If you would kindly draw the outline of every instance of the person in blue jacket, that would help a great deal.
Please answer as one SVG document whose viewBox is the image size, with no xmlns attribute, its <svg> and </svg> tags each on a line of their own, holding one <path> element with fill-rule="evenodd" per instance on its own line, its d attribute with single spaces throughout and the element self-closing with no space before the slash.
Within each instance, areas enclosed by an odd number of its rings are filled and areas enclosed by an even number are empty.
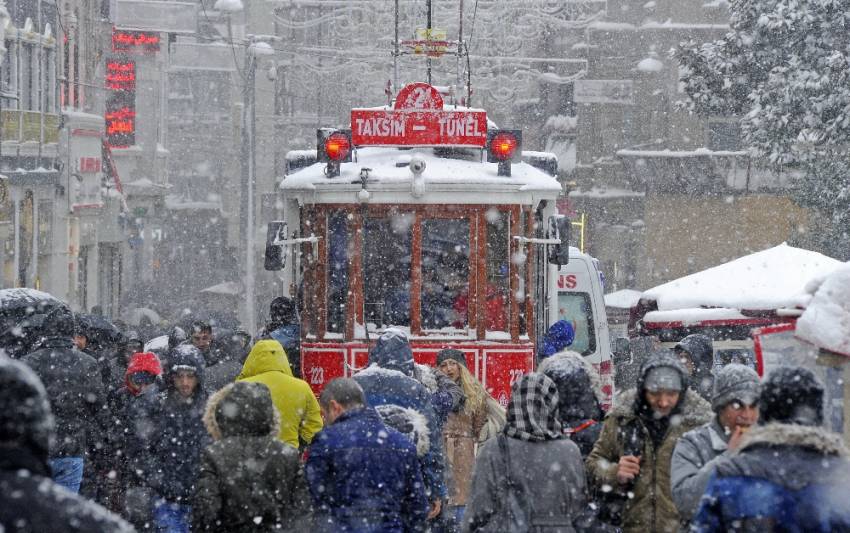
<svg viewBox="0 0 850 533">
<path fill-rule="evenodd" d="M 425 530 L 429 507 L 415 445 L 408 437 L 385 425 L 376 410 L 367 406 L 363 389 L 352 378 L 337 378 L 328 383 L 322 391 L 320 404 L 326 425 L 317 435 L 308 449 L 305 472 L 314 506 L 314 522 L 318 532 L 371 533 L 399 533 Z"/>
<path fill-rule="evenodd" d="M 389 328 L 381 336 L 369 355 L 370 366 L 356 374 L 354 378 L 363 389 L 369 406 L 381 410 L 381 406 L 396 406 L 414 412 L 414 418 L 424 420 L 427 427 L 419 429 L 418 434 L 427 431 L 428 437 L 428 444 L 420 455 L 423 477 L 431 508 L 428 518 L 432 519 L 438 516 L 447 493 L 444 477 L 444 462 L 440 419 L 434 405 L 432 394 L 427 387 L 414 378 L 416 371 L 412 352 L 406 335 L 397 329 Z M 416 420 L 410 420 L 403 424 L 407 426 L 416 425 Z M 408 433 L 407 429 L 399 427 L 403 432 Z"/>
<path fill-rule="evenodd" d="M 746 434 L 737 453 L 719 462 L 704 494 L 696 517 L 692 524 L 692 532 L 745 532 L 756 531 L 821 533 L 850 530 L 850 461 L 841 436 L 823 428 L 824 387 L 812 372 L 802 367 L 778 367 L 770 373 L 763 383 L 762 395 L 759 400 L 760 412 L 759 425 Z"/>
<path fill-rule="evenodd" d="M 259 334 L 258 338 L 265 339 L 265 338 L 277 340 L 284 349 L 295 377 L 301 378 L 300 335 L 300 324 L 298 316 L 298 307 L 295 300 L 284 296 L 280 296 L 273 299 L 270 304 L 270 320 Z"/>
</svg>

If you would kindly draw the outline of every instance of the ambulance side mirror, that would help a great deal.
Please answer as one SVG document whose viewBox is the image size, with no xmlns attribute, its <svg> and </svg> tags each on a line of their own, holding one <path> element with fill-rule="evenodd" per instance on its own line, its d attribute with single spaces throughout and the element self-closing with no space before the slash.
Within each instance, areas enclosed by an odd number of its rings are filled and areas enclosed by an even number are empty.
<svg viewBox="0 0 850 533">
<path fill-rule="evenodd" d="M 549 264 L 564 265 L 569 263 L 569 249 L 570 219 L 562 215 L 553 215 L 549 217 L 548 232 L 547 239 L 559 241 L 557 244 L 550 244 L 548 247 L 548 260 Z"/>
<path fill-rule="evenodd" d="M 286 222 L 280 221 L 271 221 L 267 227 L 267 231 L 264 264 L 265 270 L 272 271 L 278 271 L 283 269 L 286 264 L 286 255 L 283 244 L 279 244 L 286 239 L 287 230 L 287 226 Z"/>
</svg>

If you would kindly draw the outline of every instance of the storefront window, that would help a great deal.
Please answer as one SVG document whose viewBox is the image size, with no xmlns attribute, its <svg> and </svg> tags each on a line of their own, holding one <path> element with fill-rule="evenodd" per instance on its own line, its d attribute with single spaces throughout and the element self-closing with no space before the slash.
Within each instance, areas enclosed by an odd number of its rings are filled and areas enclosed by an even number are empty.
<svg viewBox="0 0 850 533">
<path fill-rule="evenodd" d="M 342 333 L 345 327 L 346 303 L 348 301 L 350 252 L 349 248 L 348 215 L 343 212 L 331 212 L 328 217 L 328 280 L 327 331 L 333 333 Z"/>
<path fill-rule="evenodd" d="M 445 328 L 466 329 L 468 321 L 469 276 L 469 219 L 437 219 L 423 221 L 422 226 L 422 280 L 421 317 L 423 329 L 436 330 Z"/>
<path fill-rule="evenodd" d="M 508 328 L 510 280 L 509 255 L 510 224 L 508 213 L 492 208 L 485 213 L 487 227 L 486 256 L 487 275 L 484 290 L 486 331 L 508 332 Z"/>
<path fill-rule="evenodd" d="M 379 329 L 391 326 L 409 327 L 410 323 L 410 294 L 412 226 L 415 219 L 412 213 L 397 213 L 388 217 L 376 218 L 369 217 L 365 225 L 363 268 L 365 317 L 370 329 Z"/>
</svg>

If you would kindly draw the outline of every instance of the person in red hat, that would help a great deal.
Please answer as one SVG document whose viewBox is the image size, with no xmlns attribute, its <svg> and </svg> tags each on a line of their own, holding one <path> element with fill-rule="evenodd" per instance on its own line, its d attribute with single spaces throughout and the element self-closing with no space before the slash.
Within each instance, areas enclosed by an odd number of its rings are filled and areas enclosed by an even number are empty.
<svg viewBox="0 0 850 533">
<path fill-rule="evenodd" d="M 110 506 L 136 526 L 142 527 L 151 521 L 150 496 L 147 480 L 148 466 L 145 452 L 151 439 L 156 437 L 153 432 L 158 414 L 158 404 L 157 397 L 161 389 L 160 382 L 163 371 L 162 365 L 157 355 L 150 352 L 138 352 L 131 355 L 125 374 L 125 385 L 115 393 L 112 401 L 111 420 L 109 436 L 110 450 L 116 464 L 114 490 Z"/>
</svg>

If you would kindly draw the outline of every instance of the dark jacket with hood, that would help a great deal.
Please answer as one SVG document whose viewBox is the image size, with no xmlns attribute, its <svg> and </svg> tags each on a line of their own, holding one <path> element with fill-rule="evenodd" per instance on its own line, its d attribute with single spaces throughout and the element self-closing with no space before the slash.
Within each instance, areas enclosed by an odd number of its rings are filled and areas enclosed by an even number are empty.
<svg viewBox="0 0 850 533">
<path fill-rule="evenodd" d="M 671 494 L 671 459 L 677 440 L 685 433 L 710 421 L 713 415 L 710 405 L 696 393 L 688 388 L 686 372 L 676 357 L 666 351 L 651 355 L 641 368 L 637 388 L 623 392 L 615 400 L 615 405 L 606 417 L 600 436 L 586 462 L 589 477 L 597 490 L 613 489 L 624 494 L 630 491 L 634 496 L 627 501 L 623 514 L 623 531 L 630 532 L 674 533 L 679 530 L 679 515 Z M 680 373 L 685 388 L 677 405 L 669 416 L 656 419 L 645 398 L 645 381 L 649 371 L 658 367 L 673 367 Z M 618 461 L 625 455 L 639 455 L 641 459 L 640 472 L 632 486 L 624 487 L 617 482 Z"/>
<path fill-rule="evenodd" d="M 47 461 L 49 442 L 53 436 L 54 422 L 44 388 L 35 375 L 24 365 L 0 357 L 0 530 L 10 533 L 132 532 L 131 526 L 102 507 L 64 489 L 51 480 Z"/>
<path fill-rule="evenodd" d="M 560 420 L 565 433 L 578 445 L 584 459 L 591 451 L 601 432 L 604 413 L 601 408 L 602 391 L 599 376 L 595 370 L 580 354 L 570 351 L 561 351 L 543 360 L 538 370 L 554 381 L 558 389 Z"/>
<path fill-rule="evenodd" d="M 416 448 L 408 437 L 387 426 L 375 410 L 368 407 L 349 409 L 318 434 L 309 449 L 305 470 L 314 504 L 316 529 L 323 532 L 372 533 L 398 533 L 423 530 L 429 507 L 423 484 Z"/>
<path fill-rule="evenodd" d="M 398 332 L 391 330 L 382 335 L 369 355 L 369 367 L 355 375 L 354 378 L 363 389 L 369 406 L 376 407 L 389 404 L 412 409 L 424 416 L 428 427 L 430 447 L 428 451 L 421 459 L 425 483 L 430 499 L 445 498 L 447 494 L 444 476 L 444 463 L 441 432 L 439 421 L 432 399 L 432 395 L 424 385 L 412 377 L 415 370 L 412 352 L 406 337 Z"/>
<path fill-rule="evenodd" d="M 160 397 L 155 419 L 153 437 L 150 442 L 149 463 L 146 469 L 149 486 L 161 497 L 169 501 L 188 505 L 198 474 L 201 450 L 209 443 L 209 437 L 203 424 L 202 418 L 207 398 L 204 380 L 204 361 L 198 349 L 193 346 L 184 344 L 175 348 L 169 355 L 169 364 L 164 378 L 165 390 Z M 192 367 L 198 379 L 198 385 L 191 399 L 185 400 L 175 388 L 173 378 L 180 367 Z"/>
<path fill-rule="evenodd" d="M 309 521 L 309 496 L 297 449 L 277 440 L 280 418 L 274 406 L 267 386 L 261 383 L 241 382 L 228 385 L 214 394 L 207 403 L 204 418 L 205 426 L 215 442 L 206 448 L 202 454 L 200 471 L 193 502 L 193 531 L 261 532 L 266 531 L 305 531 Z"/>
<path fill-rule="evenodd" d="M 694 368 L 693 374 L 690 378 L 691 387 L 706 400 L 710 401 L 713 393 L 713 387 L 714 379 L 713 375 L 714 363 L 714 358 L 713 343 L 711 338 L 702 334 L 694 334 L 684 337 L 674 348 L 687 351 L 690 355 Z"/>
<path fill-rule="evenodd" d="M 34 370 L 46 388 L 56 422 L 56 438 L 50 450 L 50 457 L 83 457 L 88 447 L 87 435 L 103 436 L 108 422 L 106 400 L 99 366 L 94 358 L 76 349 L 72 340 L 74 329 L 73 315 L 69 311 L 55 310 L 45 319 L 43 337 L 38 349 L 21 359 Z"/>
<path fill-rule="evenodd" d="M 722 459 L 716 466 L 715 475 L 709 483 L 691 530 L 702 532 L 805 532 L 820 533 L 850 531 L 850 462 L 847 450 L 840 436 L 819 427 L 777 423 L 754 427 L 745 437 L 737 454 Z"/>
</svg>

